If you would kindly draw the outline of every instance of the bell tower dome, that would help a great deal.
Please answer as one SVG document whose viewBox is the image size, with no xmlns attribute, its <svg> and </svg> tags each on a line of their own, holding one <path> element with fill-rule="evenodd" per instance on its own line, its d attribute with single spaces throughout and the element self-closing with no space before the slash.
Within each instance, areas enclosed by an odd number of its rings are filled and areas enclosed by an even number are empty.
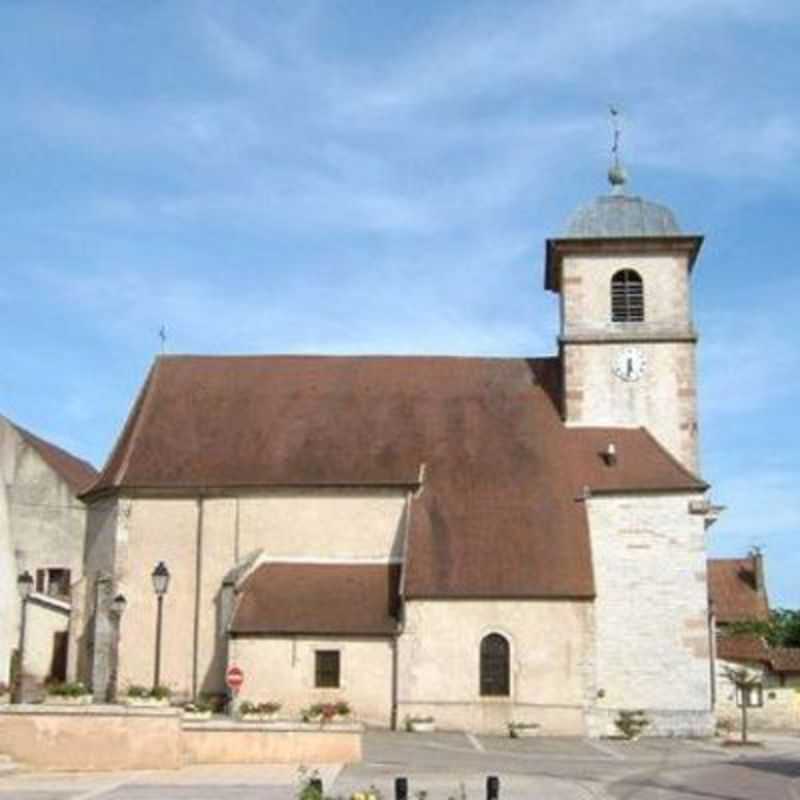
<svg viewBox="0 0 800 800">
<path fill-rule="evenodd" d="M 690 276 L 702 243 L 702 236 L 683 234 L 670 208 L 627 193 L 627 175 L 617 159 L 615 138 L 615 159 L 608 175 L 612 191 L 579 208 L 570 219 L 564 236 L 547 240 L 545 288 L 560 295 L 559 351 L 562 365 L 563 415 L 567 425 L 645 427 L 680 463 L 695 474 L 698 470 L 696 379 L 695 354 L 697 338 L 692 317 Z"/>
</svg>

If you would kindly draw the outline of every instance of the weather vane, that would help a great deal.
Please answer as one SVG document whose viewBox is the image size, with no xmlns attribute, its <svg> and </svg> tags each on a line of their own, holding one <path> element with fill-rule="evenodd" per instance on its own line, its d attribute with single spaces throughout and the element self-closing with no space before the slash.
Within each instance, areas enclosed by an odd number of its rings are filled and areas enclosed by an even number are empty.
<svg viewBox="0 0 800 800">
<path fill-rule="evenodd" d="M 613 162 L 608 173 L 608 178 L 614 192 L 621 193 L 623 187 L 627 180 L 627 174 L 619 159 L 621 131 L 621 113 L 618 107 L 611 105 L 609 109 L 611 116 L 613 131 L 613 144 L 611 150 L 613 157 Z"/>
<path fill-rule="evenodd" d="M 165 353 L 166 339 L 167 338 L 165 325 L 162 324 L 158 332 L 158 335 L 161 342 L 161 353 L 163 354 Z"/>
</svg>

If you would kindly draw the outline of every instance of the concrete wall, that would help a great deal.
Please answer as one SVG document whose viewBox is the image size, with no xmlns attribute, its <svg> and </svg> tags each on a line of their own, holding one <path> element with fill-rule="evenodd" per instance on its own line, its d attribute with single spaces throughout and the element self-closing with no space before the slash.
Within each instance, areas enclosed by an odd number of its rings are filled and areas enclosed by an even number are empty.
<svg viewBox="0 0 800 800">
<path fill-rule="evenodd" d="M 245 681 L 240 698 L 255 701 L 277 701 L 282 703 L 281 716 L 298 718 L 301 709 L 315 703 L 345 700 L 350 704 L 358 721 L 389 727 L 392 701 L 392 642 L 388 638 L 348 637 L 319 637 L 237 637 L 231 640 L 231 662 L 244 669 Z M 341 687 L 337 689 L 315 688 L 315 650 L 339 650 Z"/>
<path fill-rule="evenodd" d="M 68 568 L 73 582 L 80 579 L 82 572 L 82 559 L 86 509 L 59 475 L 53 471 L 4 418 L 0 417 L 0 681 L 7 681 L 10 652 L 18 646 L 20 605 L 16 584 L 17 575 L 28 569 L 34 577 L 38 568 Z"/>
<path fill-rule="evenodd" d="M 619 709 L 645 709 L 654 721 L 650 733 L 707 734 L 711 729 L 705 533 L 703 517 L 689 514 L 689 503 L 696 495 L 683 494 L 594 497 L 587 501 L 596 583 L 595 620 L 596 629 L 595 678 L 598 697 L 591 718 L 591 732 L 600 735 L 614 732 L 612 721 Z"/>
<path fill-rule="evenodd" d="M 510 721 L 539 723 L 544 734 L 584 735 L 585 689 L 591 654 L 591 604 L 577 601 L 501 600 L 461 600 L 457 601 L 411 601 L 406 604 L 405 628 L 398 642 L 399 678 L 399 721 L 409 715 L 434 716 L 439 727 L 503 733 Z M 510 697 L 480 697 L 479 658 L 481 639 L 493 631 L 504 635 L 510 641 L 511 663 Z"/>
<path fill-rule="evenodd" d="M 259 763 L 354 763 L 361 759 L 361 729 L 357 726 L 336 730 L 321 730 L 312 726 L 294 725 L 285 730 L 271 730 L 227 723 L 183 725 L 178 710 L 123 709 L 111 706 L 67 707 L 43 706 L 5 706 L 0 709 L 0 751 L 30 768 L 44 770 L 97 771 L 147 769 L 177 769 L 186 764 Z"/>
<path fill-rule="evenodd" d="M 105 517 L 98 511 L 97 533 L 87 552 L 87 568 L 104 568 L 106 555 L 112 549 L 115 589 L 128 597 L 128 606 L 121 623 L 119 685 L 152 683 L 154 662 L 156 606 L 150 575 L 157 561 L 166 561 L 172 576 L 164 604 L 161 680 L 181 695 L 201 691 L 223 691 L 226 657 L 220 593 L 223 575 L 250 553 L 262 549 L 266 558 L 291 559 L 387 560 L 401 552 L 405 493 L 401 490 L 277 490 L 239 497 L 177 498 L 129 498 L 121 501 L 118 513 L 107 508 Z M 115 540 L 113 547 L 105 540 L 110 537 Z"/>
<path fill-rule="evenodd" d="M 562 335 L 568 339 L 563 351 L 565 382 L 565 415 L 569 424 L 600 426 L 645 426 L 689 471 L 698 472 L 697 448 L 698 422 L 696 387 L 695 343 L 686 339 L 693 333 L 687 265 L 684 257 L 648 256 L 644 257 L 587 257 L 565 259 L 562 299 Z M 646 320 L 642 323 L 611 323 L 610 280 L 616 270 L 634 268 L 643 278 Z M 636 380 L 626 381 L 614 375 L 613 368 L 620 351 L 635 346 L 647 358 L 644 374 Z"/>
</svg>

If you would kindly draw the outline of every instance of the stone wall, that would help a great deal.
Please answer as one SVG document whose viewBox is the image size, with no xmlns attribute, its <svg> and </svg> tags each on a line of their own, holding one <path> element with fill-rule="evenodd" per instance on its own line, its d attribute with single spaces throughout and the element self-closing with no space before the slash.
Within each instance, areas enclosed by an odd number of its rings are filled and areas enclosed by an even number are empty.
<svg viewBox="0 0 800 800">
<path fill-rule="evenodd" d="M 649 255 L 645 257 L 620 256 L 568 257 L 563 262 L 562 315 L 563 356 L 565 380 L 565 418 L 569 424 L 597 426 L 645 426 L 689 471 L 698 472 L 697 439 L 698 432 L 695 354 L 688 269 L 685 257 Z M 621 269 L 635 269 L 643 279 L 646 320 L 642 323 L 611 322 L 610 282 L 614 273 Z M 644 373 L 638 380 L 623 381 L 613 373 L 615 359 L 622 350 L 633 345 L 647 358 Z"/>
<path fill-rule="evenodd" d="M 298 636 L 266 637 L 236 637 L 231 640 L 231 661 L 243 669 L 246 680 L 239 696 L 252 701 L 277 701 L 283 704 L 279 716 L 299 717 L 302 708 L 317 703 L 345 700 L 351 705 L 357 720 L 388 728 L 391 719 L 393 652 L 392 642 L 389 638 L 371 637 L 325 637 L 319 638 Z M 338 650 L 340 654 L 340 687 L 336 689 L 315 688 L 315 650 Z"/>
<path fill-rule="evenodd" d="M 593 551 L 597 597 L 595 604 L 596 643 L 595 658 L 596 704 L 591 716 L 591 732 L 597 736 L 614 732 L 613 721 L 619 709 L 645 709 L 654 723 L 648 733 L 705 735 L 711 731 L 709 638 L 707 608 L 705 532 L 703 518 L 689 514 L 689 502 L 697 496 L 688 492 L 675 494 L 593 497 L 587 503 Z"/>
<path fill-rule="evenodd" d="M 544 734 L 565 735 L 584 735 L 585 689 L 592 648 L 591 602 L 530 600 L 412 600 L 407 603 L 404 629 L 398 643 L 399 680 L 398 717 L 401 723 L 405 716 L 433 716 L 441 728 L 505 733 L 509 722 L 536 722 Z M 510 643 L 511 669 L 510 695 L 506 697 L 482 697 L 480 693 L 480 642 L 489 633 L 501 633 Z"/>
<path fill-rule="evenodd" d="M 762 689 L 763 706 L 748 708 L 748 727 L 753 730 L 797 730 L 800 725 L 800 675 L 787 675 L 782 682 L 781 677 L 758 664 L 752 664 L 747 667 L 753 675 L 759 676 Z M 723 661 L 716 661 L 717 688 L 715 712 L 718 722 L 726 723 L 738 730 L 741 726 L 741 708 L 737 705 L 735 687 L 725 674 L 726 667 L 740 669 L 742 665 Z"/>
</svg>

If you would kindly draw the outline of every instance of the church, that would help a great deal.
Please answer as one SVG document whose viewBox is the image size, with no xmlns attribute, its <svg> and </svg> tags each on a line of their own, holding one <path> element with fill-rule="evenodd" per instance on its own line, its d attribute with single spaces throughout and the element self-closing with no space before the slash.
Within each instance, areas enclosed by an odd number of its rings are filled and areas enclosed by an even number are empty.
<svg viewBox="0 0 800 800">
<path fill-rule="evenodd" d="M 562 235 L 545 242 L 544 289 L 559 296 L 558 354 L 531 358 L 339 356 L 158 356 L 102 471 L 83 498 L 88 508 L 82 603 L 72 627 L 82 673 L 98 697 L 131 684 L 164 684 L 183 697 L 225 691 L 226 668 L 236 664 L 244 674 L 241 698 L 280 703 L 287 718 L 313 703 L 346 700 L 360 720 L 378 726 L 401 726 L 406 719 L 432 717 L 441 728 L 503 733 L 511 723 L 537 725 L 542 734 L 599 736 L 612 733 L 620 710 L 645 710 L 652 734 L 707 735 L 712 727 L 705 531 L 717 514 L 699 472 L 696 369 L 691 278 L 703 237 L 683 233 L 670 209 L 629 193 L 624 171 L 616 164 L 609 172 L 611 190 L 575 211 Z M 151 579 L 155 565 L 170 576 L 167 591 L 157 600 Z M 113 620 L 111 598 L 121 592 L 128 608 Z M 164 606 L 161 636 L 157 636 L 158 602 Z"/>
</svg>

